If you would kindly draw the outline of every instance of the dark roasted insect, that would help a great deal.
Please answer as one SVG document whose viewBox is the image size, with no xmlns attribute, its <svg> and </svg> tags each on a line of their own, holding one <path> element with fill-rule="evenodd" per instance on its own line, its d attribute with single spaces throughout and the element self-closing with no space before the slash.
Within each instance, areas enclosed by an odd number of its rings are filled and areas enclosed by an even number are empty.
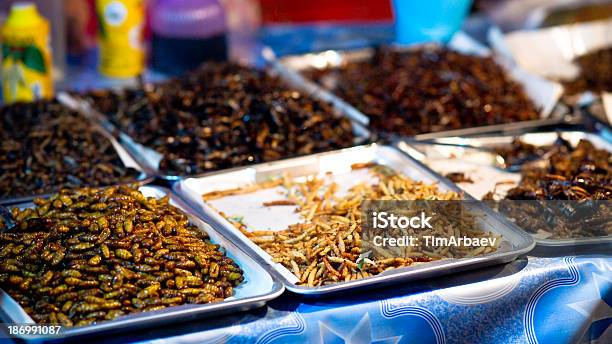
<svg viewBox="0 0 612 344">
<path fill-rule="evenodd" d="M 547 156 L 543 167 L 534 167 L 528 164 L 522 172 L 522 178 L 519 185 L 508 192 L 506 199 L 519 199 L 582 200 L 586 199 L 603 200 L 612 200 L 612 154 L 605 150 L 595 148 L 591 142 L 586 140 L 581 140 L 576 147 L 572 147 L 565 140 L 558 140 L 555 144 L 551 146 L 538 148 L 524 143 L 515 143 L 511 152 L 507 152 L 507 156 L 517 159 L 526 155 L 525 151 L 531 154 L 543 154 Z"/>
<path fill-rule="evenodd" d="M 91 123 L 80 115 L 68 109 L 55 101 L 39 101 L 33 103 L 8 105 L 0 108 L 0 194 L 0 198 L 21 196 L 54 192 L 63 187 L 69 188 L 89 186 L 99 186 L 136 181 L 139 172 L 125 166 L 109 140 L 93 129 Z"/>
<path fill-rule="evenodd" d="M 224 64 L 208 63 L 192 73 L 160 84 L 148 85 L 138 90 L 127 90 L 118 93 L 107 91 L 90 92 L 87 96 L 99 110 L 107 115 L 112 123 L 138 141 L 162 154 L 160 169 L 165 174 L 187 175 L 335 149 L 353 145 L 354 138 L 350 122 L 345 118 L 338 117 L 330 105 L 284 87 L 281 81 L 264 72 L 234 64 Z"/>
<path fill-rule="evenodd" d="M 552 154 L 556 152 L 567 152 L 573 149 L 570 143 L 559 135 L 552 145 L 547 145 L 537 146 L 526 143 L 519 139 L 514 139 L 510 145 L 504 145 L 500 146 L 495 149 L 496 153 L 503 157 L 506 165 L 526 165 L 530 162 L 540 159 L 545 159 Z"/>
<path fill-rule="evenodd" d="M 518 186 L 510 189 L 499 207 L 503 212 L 516 220 L 518 225 L 531 232 L 545 231 L 551 233 L 551 238 L 574 238 L 612 235 L 612 208 L 609 203 L 612 198 L 612 154 L 605 150 L 595 148 L 590 141 L 582 140 L 574 147 L 560 137 L 553 145 L 538 147 L 518 141 L 514 142 L 511 147 L 498 150 L 506 159 L 519 160 L 532 155 L 544 157 L 542 163 L 535 165 L 525 164 L 521 174 L 522 178 Z"/>
<path fill-rule="evenodd" d="M 608 92 L 612 91 L 612 47 L 600 49 L 578 57 L 574 61 L 578 66 L 580 70 L 579 74 L 575 79 L 564 82 L 565 93 L 569 95 L 575 94 L 589 90 L 593 92 Z"/>
<path fill-rule="evenodd" d="M 385 48 L 378 48 L 372 58 L 366 61 L 347 63 L 339 67 L 320 70 L 313 69 L 306 71 L 306 75 L 343 98 L 356 107 L 369 117 L 374 128 L 382 132 L 390 132 L 408 135 L 537 119 L 538 111 L 519 84 L 509 79 L 504 70 L 491 58 L 466 55 L 443 48 L 426 47 L 405 52 L 398 52 Z"/>
<path fill-rule="evenodd" d="M 68 326 L 81 326 L 136 312 L 147 311 L 189 303 L 203 303 L 220 301 L 233 295 L 233 289 L 243 281 L 242 270 L 215 245 L 210 242 L 208 236 L 189 223 L 187 216 L 169 204 L 167 198 L 158 199 L 147 198 L 137 190 L 125 186 L 96 189 L 64 190 L 49 199 L 36 199 L 34 209 L 13 209 L 12 213 L 17 225 L 7 232 L 0 233 L 0 287 L 16 300 L 34 320 L 40 323 L 53 323 Z M 132 223 L 133 229 L 128 233 L 116 229 L 125 227 L 125 223 Z M 73 218 L 67 221 L 59 214 L 72 214 Z M 111 231 L 100 240 L 106 229 Z"/>
<path fill-rule="evenodd" d="M 445 175 L 445 177 L 455 183 L 473 183 L 473 180 L 463 172 L 450 172 Z"/>
</svg>

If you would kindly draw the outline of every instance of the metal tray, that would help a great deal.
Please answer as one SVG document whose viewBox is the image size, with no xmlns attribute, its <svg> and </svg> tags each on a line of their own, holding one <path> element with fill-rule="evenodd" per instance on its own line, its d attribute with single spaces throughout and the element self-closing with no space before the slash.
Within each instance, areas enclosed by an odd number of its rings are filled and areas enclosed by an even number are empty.
<svg viewBox="0 0 612 344">
<path fill-rule="evenodd" d="M 532 238 L 507 220 L 493 213 L 490 209 L 482 206 L 482 211 L 486 214 L 488 229 L 502 235 L 503 241 L 498 251 L 494 253 L 474 258 L 450 259 L 409 267 L 394 269 L 375 276 L 357 280 L 318 287 L 299 286 L 295 284 L 296 278 L 290 271 L 280 264 L 272 262 L 270 255 L 250 240 L 203 200 L 201 195 L 207 192 L 232 188 L 251 183 L 263 181 L 280 174 L 288 174 L 293 177 L 297 177 L 332 172 L 335 178 L 343 178 L 353 183 L 361 179 L 350 174 L 352 164 L 374 162 L 388 166 L 416 180 L 432 183 L 439 183 L 440 190 L 461 192 L 457 187 L 441 178 L 425 166 L 393 147 L 373 144 L 297 158 L 245 167 L 200 178 L 189 178 L 174 184 L 174 190 L 189 203 L 205 219 L 216 226 L 264 264 L 292 292 L 309 296 L 319 296 L 346 291 L 426 278 L 493 264 L 508 262 L 531 250 L 535 245 Z M 285 218 L 277 214 L 267 213 L 260 209 L 249 208 L 248 195 L 243 195 L 240 199 L 236 196 L 226 202 L 233 207 L 243 207 L 261 223 L 278 226 Z M 261 205 L 261 198 L 253 196 L 256 201 Z"/>
<path fill-rule="evenodd" d="M 465 145 L 487 148 L 511 143 L 516 136 L 490 136 L 471 138 L 454 137 L 435 140 L 436 142 L 452 144 L 456 146 L 444 145 L 438 145 L 434 142 L 430 143 L 413 143 L 399 142 L 398 147 L 442 175 L 453 172 L 464 172 L 474 183 L 457 183 L 460 188 L 477 199 L 481 199 L 488 192 L 496 189 L 496 193 L 501 199 L 510 188 L 517 185 L 521 178 L 520 173 L 514 173 L 503 171 L 494 167 L 492 154 L 459 147 Z M 555 239 L 547 239 L 533 235 L 538 246 L 556 247 L 571 245 L 598 245 L 612 243 L 612 236 L 593 238 Z M 579 131 L 558 132 L 562 137 L 573 144 L 577 144 L 580 139 L 586 139 L 590 141 L 598 148 L 612 152 L 612 143 L 595 134 Z M 530 133 L 518 136 L 522 141 L 536 145 L 544 145 L 553 143 L 557 136 L 557 132 L 547 132 L 545 133 Z"/>
<path fill-rule="evenodd" d="M 60 335 L 45 337 L 39 336 L 21 337 L 26 340 L 59 340 L 71 337 L 82 336 L 126 330 L 128 331 L 136 327 L 147 327 L 159 325 L 166 325 L 172 322 L 200 317 L 212 317 L 233 312 L 244 311 L 264 306 L 266 302 L 280 296 L 284 290 L 283 285 L 272 278 L 263 267 L 252 259 L 233 243 L 201 219 L 196 216 L 188 206 L 166 188 L 155 186 L 143 186 L 139 189 L 145 196 L 160 198 L 170 194 L 170 203 L 186 213 L 193 224 L 208 234 L 212 242 L 218 244 L 224 249 L 228 256 L 235 260 L 244 271 L 245 283 L 235 289 L 235 295 L 221 302 L 196 305 L 184 305 L 171 307 L 158 311 L 154 311 L 122 316 L 114 320 L 102 322 L 92 325 L 65 329 Z M 10 296 L 0 289 L 0 315 L 6 323 L 33 324 L 34 322 Z M 22 208 L 32 207 L 32 203 L 15 204 L 15 206 Z"/>
<path fill-rule="evenodd" d="M 118 142 L 104 126 L 100 125 L 93 119 L 91 124 L 94 129 L 111 142 L 112 145 L 122 162 L 127 167 L 132 167 L 141 173 L 134 181 L 122 183 L 120 184 L 132 184 L 143 185 L 152 181 L 153 179 L 153 174 L 136 161 L 135 157 Z M 13 197 L 0 199 L 0 205 L 7 204 L 13 204 L 27 202 L 40 197 L 44 198 L 49 196 L 53 193 L 46 193 L 42 194 L 37 194 Z M 67 103 L 63 95 L 58 96 L 58 101 L 64 105 L 74 110 L 74 104 Z"/>
<path fill-rule="evenodd" d="M 153 149 L 139 143 L 115 126 L 107 119 L 105 115 L 97 111 L 86 100 L 81 99 L 77 96 L 73 96 L 63 92 L 59 97 L 61 101 L 97 121 L 109 131 L 115 134 L 119 140 L 126 148 L 145 169 L 166 180 L 172 181 L 180 179 L 184 177 L 195 177 L 207 175 L 211 172 L 200 174 L 186 176 L 178 175 L 167 175 L 159 171 L 159 164 L 163 157 L 162 155 Z M 318 87 L 313 88 L 312 86 L 300 79 L 296 79 L 292 73 L 286 73 L 285 68 L 279 68 L 279 64 L 267 63 L 266 70 L 271 75 L 277 76 L 286 83 L 286 85 L 315 99 L 330 103 L 332 104 L 335 114 L 339 116 L 344 116 L 350 119 L 355 137 L 354 145 L 364 144 L 371 140 L 372 137 L 370 132 L 361 122 L 353 120 L 356 115 L 356 110 L 347 104 L 342 102 L 333 101 L 326 92 L 321 92 Z"/>
<path fill-rule="evenodd" d="M 612 93 L 605 93 L 598 96 L 592 94 L 589 92 L 582 96 L 583 101 L 577 105 L 576 110 L 583 118 L 587 129 L 599 132 L 607 129 L 609 131 L 612 127 Z"/>
<path fill-rule="evenodd" d="M 568 109 L 558 104 L 562 91 L 562 85 L 528 73 L 509 60 L 500 58 L 496 54 L 494 57 L 499 64 L 507 70 L 509 76 L 522 84 L 531 100 L 542 109 L 539 120 L 523 121 L 511 123 L 426 133 L 415 135 L 413 139 L 422 140 L 453 136 L 470 136 L 498 132 L 523 132 L 527 130 L 566 123 L 571 120 Z M 282 57 L 280 60 L 275 60 L 270 52 L 266 55 L 267 59 L 278 65 L 278 69 L 285 69 L 285 74 L 292 74 L 292 79 L 301 80 L 306 79 L 298 73 L 303 70 L 313 68 L 318 69 L 339 66 L 344 63 L 369 60 L 375 51 L 372 47 L 353 50 L 330 50 L 322 52 Z M 475 41 L 465 33 L 458 32 L 446 46 L 459 52 L 483 56 L 487 56 L 491 54 L 489 50 Z M 305 84 L 315 92 L 322 94 L 331 101 L 340 104 L 346 104 L 346 101 L 342 100 L 314 82 L 306 80 L 301 82 Z M 351 119 L 365 125 L 369 124 L 369 118 L 352 106 L 349 112 Z M 399 51 L 405 51 L 425 46 L 423 44 L 409 47 L 392 47 Z M 434 44 L 427 44 L 426 46 L 434 46 Z M 381 135 L 390 134 L 380 132 Z"/>
<path fill-rule="evenodd" d="M 593 21 L 567 24 L 544 28 L 535 28 L 515 31 L 505 34 L 495 27 L 491 28 L 487 35 L 488 41 L 494 51 L 506 59 L 511 60 L 525 70 L 529 72 L 552 81 L 569 80 L 580 77 L 580 68 L 573 62 L 576 58 L 597 50 L 612 46 L 612 36 L 610 32 L 612 28 L 612 18 Z M 587 90 L 574 95 L 563 95 L 563 102 L 575 108 L 580 108 L 600 105 L 604 96 L 611 100 L 612 95 L 598 94 Z M 542 19 L 549 9 L 560 8 L 554 5 L 536 9 L 534 18 Z M 594 112 L 599 112 L 604 123 L 609 123 L 610 113 L 606 114 L 604 109 L 598 109 Z"/>
<path fill-rule="evenodd" d="M 579 24 L 595 20 L 589 20 L 576 22 L 576 17 L 585 11 L 602 10 L 605 15 L 610 4 L 603 1 L 594 1 L 566 0 L 568 1 L 550 2 L 545 2 L 529 9 L 525 15 L 525 19 L 520 29 L 527 30 L 532 30 L 569 24 Z"/>
<path fill-rule="evenodd" d="M 612 37 L 610 33 L 612 26 L 612 18 L 600 20 L 580 23 L 565 24 L 553 27 L 522 30 L 518 30 L 505 34 L 497 28 L 491 28 L 488 33 L 488 42 L 497 53 L 514 61 L 528 72 L 553 80 L 571 79 L 579 75 L 579 68 L 573 63 L 574 59 L 592 51 L 612 46 Z"/>
</svg>

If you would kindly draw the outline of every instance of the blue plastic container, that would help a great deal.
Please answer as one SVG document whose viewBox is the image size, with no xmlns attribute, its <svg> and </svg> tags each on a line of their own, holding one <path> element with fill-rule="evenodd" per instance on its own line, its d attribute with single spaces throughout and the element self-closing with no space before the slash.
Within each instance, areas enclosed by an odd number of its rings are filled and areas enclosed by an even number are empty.
<svg viewBox="0 0 612 344">
<path fill-rule="evenodd" d="M 472 3 L 472 0 L 392 0 L 395 19 L 396 39 L 396 43 L 403 45 L 434 41 L 437 42 L 447 42 L 452 36 L 456 32 L 460 29 Z"/>
</svg>

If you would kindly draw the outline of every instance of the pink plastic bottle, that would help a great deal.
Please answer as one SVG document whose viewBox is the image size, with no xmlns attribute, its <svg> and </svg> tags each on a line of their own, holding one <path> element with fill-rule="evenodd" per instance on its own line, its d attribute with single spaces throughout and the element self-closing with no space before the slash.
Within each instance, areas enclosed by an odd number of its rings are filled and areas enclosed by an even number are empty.
<svg viewBox="0 0 612 344">
<path fill-rule="evenodd" d="M 226 22 L 224 9 L 218 0 L 155 0 L 150 12 L 152 35 L 152 68 L 160 72 L 175 75 L 197 68 L 203 62 L 209 60 L 225 60 L 227 56 L 227 35 Z"/>
</svg>

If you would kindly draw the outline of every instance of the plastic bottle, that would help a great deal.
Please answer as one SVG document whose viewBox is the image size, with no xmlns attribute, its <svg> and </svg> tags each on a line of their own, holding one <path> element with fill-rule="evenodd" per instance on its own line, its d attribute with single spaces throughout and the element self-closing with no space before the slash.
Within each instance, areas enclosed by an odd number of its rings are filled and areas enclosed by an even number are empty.
<svg viewBox="0 0 612 344">
<path fill-rule="evenodd" d="M 222 4 L 225 10 L 226 14 L 228 37 L 228 57 L 230 60 L 248 64 L 257 63 L 258 58 L 262 58 L 259 53 L 260 47 L 259 31 L 261 26 L 261 8 L 259 0 L 222 0 Z"/>
<path fill-rule="evenodd" d="M 7 19 L 0 32 L 2 39 L 2 78 L 3 98 L 5 103 L 10 103 L 18 101 L 31 101 L 42 98 L 51 98 L 53 94 L 52 69 L 50 42 L 50 27 L 48 21 L 39 14 L 35 5 L 28 2 L 17 2 L 12 6 Z"/>
<path fill-rule="evenodd" d="M 157 71 L 168 74 L 176 75 L 196 68 L 203 62 L 207 60 L 225 60 L 227 56 L 226 22 L 224 9 L 218 0 L 156 0 L 153 5 L 151 12 L 152 46 L 152 67 Z"/>
<path fill-rule="evenodd" d="M 143 38 L 144 12 L 144 0 L 96 0 L 96 12 L 98 20 L 99 62 L 99 72 L 106 76 L 116 78 L 129 78 L 137 76 L 144 71 L 145 56 Z"/>
</svg>

